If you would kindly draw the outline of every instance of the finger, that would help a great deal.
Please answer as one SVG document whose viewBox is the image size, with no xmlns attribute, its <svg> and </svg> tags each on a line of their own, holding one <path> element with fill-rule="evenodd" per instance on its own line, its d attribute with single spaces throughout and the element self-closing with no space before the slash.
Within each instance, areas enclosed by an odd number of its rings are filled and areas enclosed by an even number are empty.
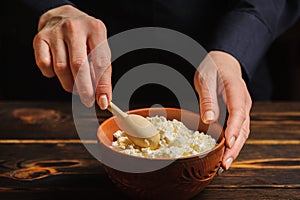
<svg viewBox="0 0 300 200">
<path fill-rule="evenodd" d="M 195 73 L 194 84 L 197 92 L 198 92 L 200 104 L 200 112 L 202 120 L 205 123 L 210 123 L 218 119 L 219 113 L 219 109 L 217 95 L 217 70 L 212 60 L 211 61 L 209 57 L 207 57 L 200 66 L 197 70 L 196 75 Z"/>
<path fill-rule="evenodd" d="M 246 104 L 246 119 L 243 124 L 240 132 L 235 143 L 232 147 L 233 148 L 227 148 L 225 153 L 223 157 L 223 161 L 222 164 L 225 169 L 229 169 L 229 166 L 230 168 L 232 162 L 236 159 L 240 152 L 248 137 L 250 133 L 250 112 L 252 104 L 251 98 L 248 92 L 246 91 L 245 90 Z"/>
<path fill-rule="evenodd" d="M 85 37 L 81 37 L 80 34 L 76 37 L 74 35 L 70 37 L 67 43 L 69 54 L 71 70 L 75 83 L 77 91 L 83 104 L 87 106 L 87 107 L 91 107 L 93 105 L 94 101 L 94 91 L 92 82 L 91 77 L 90 69 L 87 57 L 86 39 Z"/>
<path fill-rule="evenodd" d="M 50 49 L 47 43 L 42 37 L 40 34 L 37 34 L 34 39 L 33 42 L 34 53 L 37 66 L 38 66 L 44 76 L 50 78 L 55 76 L 55 74 L 52 67 L 52 61 L 51 56 Z"/>
<path fill-rule="evenodd" d="M 237 138 L 235 144 L 231 147 L 233 148 L 227 148 L 223 157 L 222 166 L 227 170 L 229 169 L 233 161 L 236 159 L 240 152 L 247 139 L 249 135 L 250 131 L 249 126 L 250 128 L 250 117 L 248 116 L 246 120 L 244 122 L 240 132 Z"/>
<path fill-rule="evenodd" d="M 242 80 L 240 84 L 240 82 L 228 84 L 224 83 L 226 95 L 225 96 L 229 115 L 227 123 L 227 127 L 225 131 L 226 145 L 227 147 L 232 148 L 232 147 L 235 143 L 240 132 L 244 122 L 249 112 L 247 110 L 247 97 L 245 93 L 242 91 L 247 91 L 247 89 Z"/>
<path fill-rule="evenodd" d="M 98 30 L 103 32 L 105 33 L 95 35 L 91 35 L 88 39 L 89 48 L 92 49 L 90 56 L 92 63 L 92 67 L 93 65 L 92 71 L 94 78 L 93 82 L 95 83 L 96 89 L 96 98 L 99 105 L 101 109 L 106 109 L 108 105 L 108 102 L 110 102 L 112 97 L 111 78 L 111 70 L 112 72 L 111 63 L 111 54 L 108 43 L 106 37 L 106 30 Z"/>
<path fill-rule="evenodd" d="M 63 40 L 59 39 L 58 39 L 56 40 L 55 40 L 53 45 L 51 45 L 52 55 L 53 53 L 53 59 L 54 71 L 58 78 L 62 86 L 66 91 L 71 92 L 73 91 L 74 80 L 73 79 L 72 73 L 70 69 L 70 67 L 68 63 L 68 54 L 66 46 Z"/>
</svg>

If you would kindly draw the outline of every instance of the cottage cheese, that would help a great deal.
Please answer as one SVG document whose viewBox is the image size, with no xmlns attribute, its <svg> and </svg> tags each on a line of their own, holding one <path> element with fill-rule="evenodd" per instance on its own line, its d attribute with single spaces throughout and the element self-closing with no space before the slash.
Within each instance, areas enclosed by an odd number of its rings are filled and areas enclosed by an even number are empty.
<svg viewBox="0 0 300 200">
<path fill-rule="evenodd" d="M 146 117 L 150 122 L 156 126 L 161 136 L 158 149 L 152 150 L 148 147 L 146 148 L 142 148 L 137 146 L 129 140 L 129 138 L 120 130 L 119 130 L 113 134 L 117 141 L 112 142 L 112 148 L 124 153 L 136 156 L 144 157 L 149 158 L 177 158 L 200 154 L 208 151 L 215 147 L 216 143 L 215 139 L 210 136 L 198 131 L 194 131 L 189 129 L 181 122 L 175 119 L 169 120 L 162 116 L 157 116 L 153 117 Z"/>
</svg>

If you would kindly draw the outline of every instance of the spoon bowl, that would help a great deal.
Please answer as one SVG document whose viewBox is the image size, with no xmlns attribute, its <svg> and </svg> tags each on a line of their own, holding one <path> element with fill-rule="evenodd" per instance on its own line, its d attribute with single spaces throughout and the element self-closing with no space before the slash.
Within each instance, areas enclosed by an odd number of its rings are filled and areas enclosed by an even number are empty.
<svg viewBox="0 0 300 200">
<path fill-rule="evenodd" d="M 132 142 L 136 145 L 142 147 L 149 147 L 152 149 L 156 149 L 158 146 L 160 138 L 158 131 L 154 125 L 148 120 L 147 119 L 140 115 L 134 114 L 128 114 L 124 112 L 114 104 L 111 102 L 108 108 L 108 109 L 112 114 L 116 116 L 116 121 L 118 125 L 125 133 Z"/>
</svg>

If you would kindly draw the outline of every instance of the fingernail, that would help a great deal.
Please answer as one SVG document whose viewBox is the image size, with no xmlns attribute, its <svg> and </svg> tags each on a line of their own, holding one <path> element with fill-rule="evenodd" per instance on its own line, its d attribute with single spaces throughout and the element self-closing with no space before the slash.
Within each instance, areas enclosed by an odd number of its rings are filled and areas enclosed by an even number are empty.
<svg viewBox="0 0 300 200">
<path fill-rule="evenodd" d="M 228 170 L 230 167 L 233 161 L 233 158 L 231 157 L 227 159 L 225 163 L 226 170 Z"/>
<path fill-rule="evenodd" d="M 108 105 L 108 100 L 106 95 L 104 94 L 100 96 L 99 101 L 99 105 L 102 110 L 103 110 L 107 109 Z"/>
<path fill-rule="evenodd" d="M 225 170 L 221 167 L 220 167 L 217 172 L 218 175 L 221 175 L 224 171 Z"/>
<path fill-rule="evenodd" d="M 229 141 L 229 148 L 232 148 L 236 140 L 235 136 L 232 136 Z"/>
<path fill-rule="evenodd" d="M 215 120 L 214 119 L 214 112 L 212 111 L 206 111 L 204 115 L 205 121 L 207 122 Z"/>
</svg>

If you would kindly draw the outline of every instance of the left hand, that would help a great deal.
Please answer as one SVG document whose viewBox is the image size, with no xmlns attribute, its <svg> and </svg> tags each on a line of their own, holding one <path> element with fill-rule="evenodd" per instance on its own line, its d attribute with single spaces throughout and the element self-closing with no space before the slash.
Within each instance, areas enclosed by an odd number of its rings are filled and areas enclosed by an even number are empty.
<svg viewBox="0 0 300 200">
<path fill-rule="evenodd" d="M 221 95 L 226 105 L 229 114 L 227 123 L 227 127 L 225 131 L 226 149 L 222 162 L 222 166 L 227 170 L 231 166 L 232 162 L 236 159 L 250 133 L 250 110 L 252 105 L 252 101 L 242 76 L 241 67 L 238 61 L 230 54 L 220 51 L 210 51 L 197 70 L 194 79 L 194 84 L 199 96 L 200 102 L 201 119 L 204 123 L 208 124 L 217 120 L 219 115 L 219 110 L 218 95 Z"/>
</svg>

